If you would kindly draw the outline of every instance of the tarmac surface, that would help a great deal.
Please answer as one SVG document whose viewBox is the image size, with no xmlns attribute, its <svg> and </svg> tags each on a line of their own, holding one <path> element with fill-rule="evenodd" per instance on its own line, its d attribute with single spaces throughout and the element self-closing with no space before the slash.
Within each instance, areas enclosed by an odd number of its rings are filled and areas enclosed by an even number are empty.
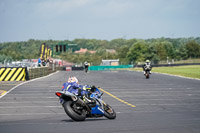
<svg viewBox="0 0 200 133">
<path fill-rule="evenodd" d="M 60 71 L 49 76 L 30 81 L 26 81 L 24 84 L 20 85 L 1 98 L 0 99 L 0 133 L 53 133 L 57 132 L 80 133 L 158 133 L 200 133 L 200 80 L 188 79 L 165 75 L 152 73 L 151 78 L 146 80 L 142 72 L 124 71 L 91 71 L 88 73 L 81 71 L 74 71 L 68 72 L 64 71 Z M 66 82 L 69 76 L 76 76 L 81 84 L 95 85 L 99 86 L 109 94 L 104 93 L 103 100 L 113 107 L 117 114 L 116 120 L 109 120 L 105 117 L 97 118 L 89 118 L 82 122 L 76 122 L 72 120 L 65 114 L 64 110 L 61 106 L 55 92 L 61 90 L 63 82 Z M 112 97 L 111 95 L 117 96 L 117 99 Z"/>
</svg>

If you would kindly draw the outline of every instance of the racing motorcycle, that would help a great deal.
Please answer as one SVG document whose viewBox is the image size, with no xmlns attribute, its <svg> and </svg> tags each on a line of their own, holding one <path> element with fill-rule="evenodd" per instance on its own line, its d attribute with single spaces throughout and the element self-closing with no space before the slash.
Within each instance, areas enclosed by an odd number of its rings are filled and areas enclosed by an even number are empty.
<svg viewBox="0 0 200 133">
<path fill-rule="evenodd" d="M 88 70 L 88 67 L 85 67 L 85 71 L 87 74 Z"/>
<path fill-rule="evenodd" d="M 104 116 L 109 119 L 114 119 L 116 118 L 116 114 L 114 110 L 112 107 L 103 101 L 102 98 L 103 93 L 100 93 L 99 89 L 97 88 L 96 87 L 96 91 L 91 94 L 89 99 L 85 97 L 84 100 L 82 98 L 77 95 L 77 91 L 72 90 L 68 89 L 67 91 L 57 91 L 55 94 L 60 98 L 61 102 L 62 105 L 67 115 L 72 119 L 76 121 L 83 121 L 87 118 L 96 117 L 102 117 Z M 89 102 L 89 103 L 86 101 L 92 101 L 90 100 L 91 98 L 93 102 Z"/>
<path fill-rule="evenodd" d="M 147 65 L 144 67 L 145 73 L 146 80 L 147 79 L 151 78 L 150 77 L 151 66 L 150 65 Z"/>
</svg>

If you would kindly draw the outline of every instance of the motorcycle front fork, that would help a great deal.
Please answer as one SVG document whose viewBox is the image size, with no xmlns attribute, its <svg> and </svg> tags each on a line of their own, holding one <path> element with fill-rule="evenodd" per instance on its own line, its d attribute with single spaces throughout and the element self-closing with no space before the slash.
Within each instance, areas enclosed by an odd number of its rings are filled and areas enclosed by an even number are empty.
<svg viewBox="0 0 200 133">
<path fill-rule="evenodd" d="M 144 71 L 144 76 L 146 73 L 146 71 Z M 149 74 L 151 74 L 151 71 L 149 71 Z"/>
</svg>

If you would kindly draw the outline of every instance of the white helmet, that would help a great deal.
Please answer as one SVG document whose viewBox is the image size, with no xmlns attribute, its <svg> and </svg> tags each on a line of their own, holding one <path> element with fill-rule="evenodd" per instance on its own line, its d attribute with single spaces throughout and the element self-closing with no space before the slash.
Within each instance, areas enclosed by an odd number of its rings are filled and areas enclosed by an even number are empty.
<svg viewBox="0 0 200 133">
<path fill-rule="evenodd" d="M 72 76 L 73 77 L 69 77 L 68 80 L 69 83 L 75 83 L 73 82 L 78 83 L 78 79 L 76 77 Z"/>
</svg>

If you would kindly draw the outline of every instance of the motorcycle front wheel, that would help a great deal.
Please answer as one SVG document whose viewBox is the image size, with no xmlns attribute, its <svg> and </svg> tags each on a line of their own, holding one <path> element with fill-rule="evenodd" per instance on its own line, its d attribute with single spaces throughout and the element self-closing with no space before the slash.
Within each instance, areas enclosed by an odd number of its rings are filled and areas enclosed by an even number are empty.
<svg viewBox="0 0 200 133">
<path fill-rule="evenodd" d="M 149 79 L 150 78 L 149 73 L 148 71 L 146 74 L 146 79 Z"/>
<path fill-rule="evenodd" d="M 115 112 L 113 108 L 112 110 L 112 107 L 107 104 L 108 105 L 104 105 L 104 116 L 109 119 L 115 119 L 116 117 L 116 113 Z"/>
<path fill-rule="evenodd" d="M 71 101 L 68 101 L 64 103 L 63 106 L 66 113 L 70 118 L 76 121 L 84 121 L 86 118 L 86 111 L 83 109 L 79 110 L 81 109 L 78 109 L 77 105 L 75 105 L 77 104 Z"/>
</svg>

